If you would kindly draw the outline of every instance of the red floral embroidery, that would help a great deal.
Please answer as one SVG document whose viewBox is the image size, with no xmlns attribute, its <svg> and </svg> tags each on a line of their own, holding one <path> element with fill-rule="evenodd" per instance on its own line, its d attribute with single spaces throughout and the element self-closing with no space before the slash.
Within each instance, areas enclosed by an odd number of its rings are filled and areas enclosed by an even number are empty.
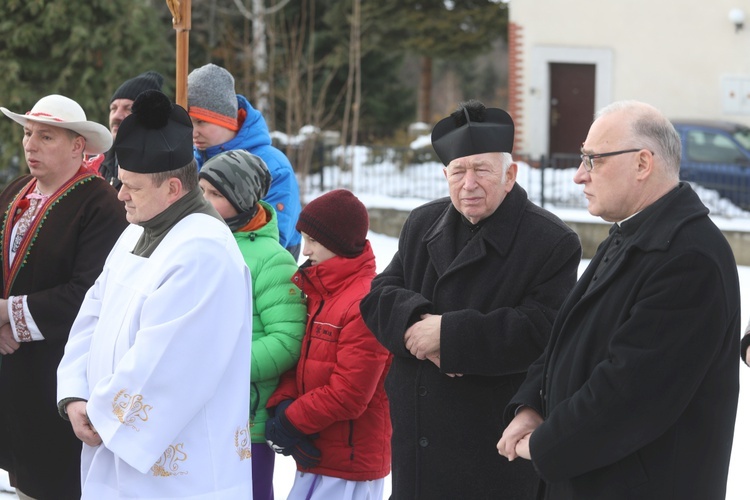
<svg viewBox="0 0 750 500">
<path fill-rule="evenodd" d="M 33 340 L 31 333 L 27 325 L 23 309 L 23 296 L 14 296 L 12 299 L 11 306 L 13 319 L 16 327 L 16 333 L 20 342 L 28 342 Z"/>
</svg>

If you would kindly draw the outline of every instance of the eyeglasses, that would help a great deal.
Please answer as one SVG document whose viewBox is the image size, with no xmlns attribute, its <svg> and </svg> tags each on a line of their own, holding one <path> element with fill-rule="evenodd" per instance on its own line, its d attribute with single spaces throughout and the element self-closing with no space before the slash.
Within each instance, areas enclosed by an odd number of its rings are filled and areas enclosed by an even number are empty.
<svg viewBox="0 0 750 500">
<path fill-rule="evenodd" d="M 624 150 L 605 153 L 593 154 L 581 154 L 580 157 L 586 171 L 591 172 L 594 166 L 593 161 L 595 159 L 619 155 L 627 153 L 642 151 L 640 150 L 644 148 L 638 149 L 630 149 Z M 652 151 L 652 155 L 654 154 Z"/>
</svg>

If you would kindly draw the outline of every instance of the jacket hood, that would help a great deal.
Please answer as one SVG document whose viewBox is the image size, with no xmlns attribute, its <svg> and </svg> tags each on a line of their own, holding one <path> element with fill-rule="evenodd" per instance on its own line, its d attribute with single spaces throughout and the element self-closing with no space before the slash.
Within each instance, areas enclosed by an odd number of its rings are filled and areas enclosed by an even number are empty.
<svg viewBox="0 0 750 500">
<path fill-rule="evenodd" d="M 258 205 L 264 208 L 269 215 L 270 213 L 270 218 L 266 224 L 260 228 L 250 231 L 238 231 L 234 233 L 236 239 L 246 238 L 265 237 L 271 238 L 278 242 L 280 237 L 278 226 L 278 220 L 276 211 L 267 203 L 259 199 Z"/>
</svg>

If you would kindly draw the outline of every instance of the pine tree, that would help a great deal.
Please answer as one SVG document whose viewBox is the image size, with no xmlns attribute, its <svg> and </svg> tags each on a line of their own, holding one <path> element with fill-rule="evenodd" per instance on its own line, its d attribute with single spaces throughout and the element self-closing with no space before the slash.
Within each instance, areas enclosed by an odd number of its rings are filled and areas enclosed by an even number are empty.
<svg viewBox="0 0 750 500">
<path fill-rule="evenodd" d="M 483 52 L 490 50 L 493 42 L 507 36 L 507 4 L 499 0 L 381 0 L 389 22 L 390 30 L 388 39 L 395 40 L 405 50 L 418 54 L 421 58 L 418 113 L 417 120 L 428 123 L 432 121 L 430 102 L 432 82 L 432 59 L 439 59 L 453 61 L 468 61 Z"/>
<path fill-rule="evenodd" d="M 174 33 L 168 8 L 162 0 L 89 0 L 80 2 L 63 0 L 4 0 L 3 16 L 0 20 L 0 84 L 0 105 L 16 112 L 27 112 L 40 98 L 50 94 L 62 94 L 78 102 L 86 112 L 88 119 L 107 125 L 109 100 L 113 92 L 123 81 L 148 70 L 160 71 L 165 77 L 165 90 L 170 96 L 174 78 Z M 0 170 L 4 168 L 13 154 L 23 158 L 21 145 L 22 129 L 3 115 L 0 119 L 0 143 L 3 147 Z"/>
</svg>

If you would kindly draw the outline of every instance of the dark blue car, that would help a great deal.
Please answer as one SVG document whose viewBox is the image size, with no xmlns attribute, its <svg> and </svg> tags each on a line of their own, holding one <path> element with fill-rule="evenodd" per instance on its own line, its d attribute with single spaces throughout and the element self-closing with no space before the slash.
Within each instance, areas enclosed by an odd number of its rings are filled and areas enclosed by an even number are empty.
<svg viewBox="0 0 750 500">
<path fill-rule="evenodd" d="M 682 158 L 680 170 L 681 179 L 696 183 L 709 189 L 718 191 L 721 196 L 728 199 L 741 208 L 750 210 L 750 128 L 741 124 L 725 121 L 691 120 L 672 120 L 673 125 L 682 138 Z"/>
</svg>

